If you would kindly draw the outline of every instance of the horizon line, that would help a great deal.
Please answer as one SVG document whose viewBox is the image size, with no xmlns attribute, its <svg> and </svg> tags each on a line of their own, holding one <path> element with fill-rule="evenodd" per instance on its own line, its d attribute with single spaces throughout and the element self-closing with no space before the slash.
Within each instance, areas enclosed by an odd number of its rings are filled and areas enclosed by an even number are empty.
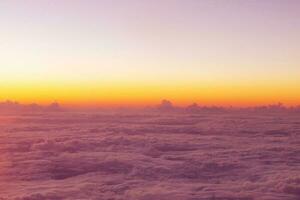
<svg viewBox="0 0 300 200">
<path fill-rule="evenodd" d="M 5 103 L 10 104 L 16 104 L 22 106 L 39 106 L 44 107 L 56 105 L 57 106 L 68 109 L 102 109 L 108 108 L 106 109 L 123 108 L 156 108 L 164 104 L 168 104 L 166 106 L 174 108 L 186 108 L 196 106 L 194 107 L 205 108 L 252 108 L 267 107 L 276 106 L 286 108 L 296 108 L 300 107 L 300 103 L 296 104 L 287 104 L 280 101 L 261 104 L 224 104 L 209 104 L 203 103 L 201 104 L 197 102 L 188 103 L 182 104 L 178 103 L 173 104 L 173 102 L 167 99 L 163 99 L 159 102 L 147 104 L 125 104 L 127 103 L 121 104 L 122 103 L 116 104 L 100 104 L 102 103 L 96 104 L 76 104 L 60 103 L 60 101 L 54 100 L 55 101 L 41 103 L 37 102 L 25 102 L 14 100 L 5 99 L 7 100 L 0 100 L 0 105 Z"/>
</svg>

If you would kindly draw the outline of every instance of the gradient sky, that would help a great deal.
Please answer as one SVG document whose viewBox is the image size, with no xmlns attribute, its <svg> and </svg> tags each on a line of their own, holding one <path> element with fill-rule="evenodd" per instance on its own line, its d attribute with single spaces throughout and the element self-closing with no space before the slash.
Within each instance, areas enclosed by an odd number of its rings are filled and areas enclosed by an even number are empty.
<svg viewBox="0 0 300 200">
<path fill-rule="evenodd" d="M 282 102 L 289 105 L 296 105 L 300 103 L 300 0 L 114 0 L 0 0 L 0 100 L 10 99 L 25 102 L 49 103 L 55 100 L 68 105 L 142 105 L 155 104 L 164 98 L 169 99 L 178 104 L 188 104 L 193 102 L 210 105 L 252 105 Z"/>
</svg>

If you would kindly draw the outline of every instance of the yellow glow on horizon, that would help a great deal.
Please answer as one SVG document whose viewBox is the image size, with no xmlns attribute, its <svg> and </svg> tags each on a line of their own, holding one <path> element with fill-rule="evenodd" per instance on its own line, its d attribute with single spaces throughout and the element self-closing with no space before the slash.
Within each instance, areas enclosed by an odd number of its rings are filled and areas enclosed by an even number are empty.
<svg viewBox="0 0 300 200">
<path fill-rule="evenodd" d="M 144 106 L 157 104 L 163 99 L 169 99 L 176 105 L 187 105 L 195 102 L 200 105 L 237 106 L 248 106 L 270 104 L 281 102 L 287 105 L 300 105 L 300 95 L 295 91 L 300 91 L 300 85 L 291 85 L 291 83 L 270 84 L 258 82 L 256 83 L 238 83 L 231 82 L 225 84 L 204 82 L 178 83 L 155 83 L 138 82 L 100 83 L 79 83 L 73 84 L 69 83 L 31 82 L 33 83 L 5 84 L 1 84 L 0 88 L 1 92 L 0 96 L 0 100 L 15 100 L 22 103 L 32 103 L 47 104 L 56 101 L 66 106 L 81 106 L 85 107 L 106 106 Z"/>
</svg>

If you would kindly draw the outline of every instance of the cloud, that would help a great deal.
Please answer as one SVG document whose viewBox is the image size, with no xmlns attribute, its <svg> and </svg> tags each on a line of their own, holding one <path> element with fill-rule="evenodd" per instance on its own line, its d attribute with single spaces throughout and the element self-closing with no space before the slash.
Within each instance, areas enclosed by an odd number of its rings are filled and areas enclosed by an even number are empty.
<svg viewBox="0 0 300 200">
<path fill-rule="evenodd" d="M 160 104 L 160 105 L 157 106 L 158 110 L 163 111 L 172 111 L 174 108 L 173 103 L 171 101 L 167 100 L 162 100 Z"/>
<path fill-rule="evenodd" d="M 106 200 L 113 199 L 123 200 L 128 199 L 161 199 L 248 200 L 260 199 L 285 200 L 291 200 L 299 198 L 299 169 L 300 119 L 297 113 L 287 115 L 280 112 L 271 115 L 251 112 L 189 113 L 171 112 L 163 113 L 143 112 L 109 112 L 93 113 L 61 112 L 5 116 L 12 121 L 8 123 L 1 124 L 0 145 L 0 198 L 7 200 L 64 199 L 102 199 Z"/>
<path fill-rule="evenodd" d="M 21 104 L 17 102 L 7 100 L 9 101 L 1 102 L 0 103 L 0 111 L 5 113 L 8 112 L 40 112 L 44 111 L 51 112 L 63 111 L 63 108 L 56 102 L 51 104 L 47 106 L 42 106 L 34 103 L 32 104 Z"/>
</svg>

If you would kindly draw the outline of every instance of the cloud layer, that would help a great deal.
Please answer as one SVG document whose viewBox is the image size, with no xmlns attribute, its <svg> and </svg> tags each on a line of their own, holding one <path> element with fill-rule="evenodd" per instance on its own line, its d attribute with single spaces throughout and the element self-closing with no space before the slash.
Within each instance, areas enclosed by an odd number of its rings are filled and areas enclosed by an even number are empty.
<svg viewBox="0 0 300 200">
<path fill-rule="evenodd" d="M 53 113 L 45 113 L 2 116 L 0 140 L 0 200 L 36 200 L 83 199 L 124 200 L 128 199 L 149 200 L 199 200 L 296 200 L 300 198 L 300 119 L 299 114 L 278 114 L 221 113 L 191 114 L 185 113 L 121 112 L 76 113 L 72 112 L 58 112 Z"/>
</svg>

